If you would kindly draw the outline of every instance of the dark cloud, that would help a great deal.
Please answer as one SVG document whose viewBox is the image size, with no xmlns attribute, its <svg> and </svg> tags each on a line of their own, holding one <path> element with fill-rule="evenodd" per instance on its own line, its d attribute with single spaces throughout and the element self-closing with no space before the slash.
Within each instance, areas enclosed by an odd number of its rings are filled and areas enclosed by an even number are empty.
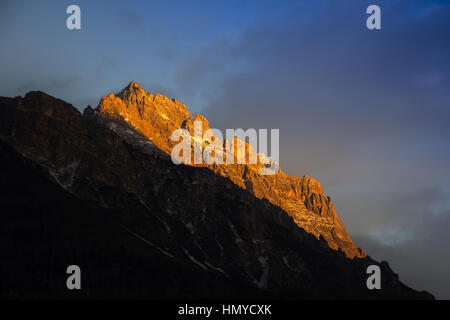
<svg viewBox="0 0 450 320">
<path fill-rule="evenodd" d="M 112 57 L 105 56 L 101 56 L 98 64 L 96 70 L 96 80 L 99 81 L 106 79 L 109 76 L 115 72 L 117 72 L 119 68 L 119 66 L 116 60 Z"/>
<path fill-rule="evenodd" d="M 13 90 L 16 92 L 21 92 L 25 93 L 29 91 L 35 90 L 39 90 L 44 92 L 53 93 L 60 93 L 65 91 L 72 90 L 75 85 L 80 81 L 80 77 L 77 75 L 73 75 L 68 77 L 60 79 L 56 78 L 47 78 L 35 80 L 31 80 L 23 83 L 19 83 L 19 85 Z"/>
<path fill-rule="evenodd" d="M 443 202 L 448 204 L 448 193 L 443 200 L 438 198 L 442 195 L 436 190 L 429 193 L 410 194 L 403 203 L 396 199 L 391 200 L 396 202 L 393 221 L 390 227 L 391 235 L 387 232 L 383 234 L 375 234 L 371 236 L 367 234 L 357 234 L 353 235 L 354 240 L 367 249 L 371 256 L 378 259 L 387 260 L 395 271 L 400 273 L 401 280 L 414 288 L 432 292 L 438 298 L 447 300 L 450 295 L 450 279 L 447 274 L 450 269 L 450 258 L 447 247 L 448 239 L 448 228 L 450 224 L 450 211 L 447 206 L 446 212 L 439 208 Z M 391 242 L 397 231 L 410 236 Z"/>
</svg>

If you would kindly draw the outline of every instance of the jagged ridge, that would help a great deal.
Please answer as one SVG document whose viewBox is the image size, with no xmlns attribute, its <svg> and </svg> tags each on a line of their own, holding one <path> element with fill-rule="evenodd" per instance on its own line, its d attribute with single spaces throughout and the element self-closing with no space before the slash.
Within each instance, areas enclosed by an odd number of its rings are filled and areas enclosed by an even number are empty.
<svg viewBox="0 0 450 320">
<path fill-rule="evenodd" d="M 366 256 L 364 251 L 356 246 L 346 231 L 334 208 L 331 198 L 325 195 L 319 182 L 309 176 L 299 177 L 287 175 L 280 169 L 277 174 L 268 176 L 260 174 L 262 163 L 255 165 L 251 164 L 217 165 L 204 165 L 219 174 L 228 178 L 241 188 L 246 189 L 259 198 L 265 198 L 275 205 L 280 207 L 290 215 L 300 227 L 318 237 L 322 236 L 327 242 L 331 248 L 343 250 L 349 258 Z M 111 94 L 102 98 L 98 107 L 92 112 L 100 122 L 106 123 L 115 119 L 122 119 L 149 138 L 156 146 L 170 155 L 172 148 L 177 144 L 169 139 L 175 129 L 186 128 L 193 137 L 193 121 L 202 121 L 204 131 L 209 128 L 209 121 L 203 116 L 198 114 L 194 117 L 190 114 L 185 105 L 175 99 L 171 99 L 159 94 L 154 95 L 145 91 L 138 83 L 132 82 L 117 95 Z M 244 150 L 235 150 L 236 152 L 251 153 L 255 152 L 254 148 L 243 142 Z M 207 145 L 203 143 L 203 148 Z"/>
<path fill-rule="evenodd" d="M 0 131 L 1 205 L 3 231 L 0 235 L 2 256 L 0 289 L 2 298 L 45 297 L 186 298 L 261 297 L 284 298 L 362 298 L 433 299 L 427 292 L 417 292 L 403 285 L 385 262 L 379 263 L 368 257 L 350 260 L 341 252 L 331 250 L 326 243 L 301 229 L 280 209 L 208 169 L 174 165 L 167 155 L 122 119 L 102 125 L 95 121 L 93 109 L 88 109 L 84 117 L 71 105 L 40 92 L 30 92 L 23 98 L 0 98 Z M 69 292 L 65 287 L 65 268 L 72 263 L 80 263 L 85 271 L 85 288 L 80 292 Z M 382 290 L 366 290 L 366 267 L 372 264 L 378 264 L 382 271 Z"/>
</svg>

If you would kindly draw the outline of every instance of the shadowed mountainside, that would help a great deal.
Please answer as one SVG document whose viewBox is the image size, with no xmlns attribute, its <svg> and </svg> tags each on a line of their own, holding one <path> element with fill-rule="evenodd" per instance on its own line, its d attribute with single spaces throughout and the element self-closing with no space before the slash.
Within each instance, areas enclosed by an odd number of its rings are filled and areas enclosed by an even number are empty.
<svg viewBox="0 0 450 320">
<path fill-rule="evenodd" d="M 40 92 L 30 92 L 23 98 L 0 98 L 1 221 L 0 246 L 2 254 L 0 291 L 4 298 L 94 297 L 99 298 L 342 298 L 430 299 L 430 294 L 413 290 L 403 285 L 385 262 L 377 263 L 369 257 L 349 259 L 343 251 L 330 249 L 325 239 L 320 239 L 298 227 L 293 218 L 267 200 L 258 198 L 229 179 L 205 168 L 173 164 L 170 158 L 142 133 L 119 118 L 103 125 L 90 115 L 83 116 L 71 105 Z M 83 290 L 71 293 L 65 288 L 66 268 L 72 264 L 80 265 L 83 276 Z M 382 290 L 367 290 L 366 285 L 366 267 L 372 264 L 378 264 L 382 271 Z"/>
</svg>

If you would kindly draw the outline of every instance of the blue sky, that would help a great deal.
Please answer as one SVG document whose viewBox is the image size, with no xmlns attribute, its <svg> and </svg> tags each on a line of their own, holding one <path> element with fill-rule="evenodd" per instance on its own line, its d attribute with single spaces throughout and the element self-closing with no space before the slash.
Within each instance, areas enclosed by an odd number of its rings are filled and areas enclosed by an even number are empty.
<svg viewBox="0 0 450 320">
<path fill-rule="evenodd" d="M 243 29 L 250 25 L 272 5 L 262 1 L 239 5 L 230 2 L 198 1 L 129 1 L 121 3 L 102 1 L 78 1 L 82 14 L 82 31 L 68 31 L 65 26 L 66 16 L 65 9 L 73 2 L 65 1 L 11 1 L 2 3 L 2 23 L 1 40 L 3 49 L 1 53 L 2 65 L 1 89 L 3 94 L 13 94 L 39 86 L 70 101 L 82 110 L 87 102 L 96 104 L 99 97 L 109 91 L 123 87 L 131 79 L 135 79 L 147 87 L 168 94 L 177 92 L 177 86 L 183 86 L 174 79 L 178 67 L 182 65 L 186 55 L 196 55 L 201 50 L 220 38 L 230 42 L 239 36 Z M 196 105 L 195 96 L 189 105 Z"/>
<path fill-rule="evenodd" d="M 186 104 L 192 113 L 201 112 L 218 128 L 280 128 L 280 163 L 285 172 L 301 176 L 306 174 L 317 178 L 332 197 L 339 214 L 354 240 L 375 258 L 388 260 L 405 282 L 418 289 L 426 289 L 440 297 L 450 298 L 450 256 L 444 245 L 449 241 L 450 211 L 450 1 L 412 0 L 367 1 L 362 0 L 259 1 L 2 1 L 0 5 L 0 96 L 22 95 L 31 90 L 41 90 L 72 103 L 81 110 L 89 104 L 96 106 L 101 96 L 118 91 L 133 80 L 152 92 L 174 97 Z M 370 4 L 379 4 L 382 14 L 382 31 L 370 31 L 365 27 L 366 9 Z M 82 31 L 66 30 L 66 7 L 71 4 L 80 5 L 82 14 Z"/>
</svg>

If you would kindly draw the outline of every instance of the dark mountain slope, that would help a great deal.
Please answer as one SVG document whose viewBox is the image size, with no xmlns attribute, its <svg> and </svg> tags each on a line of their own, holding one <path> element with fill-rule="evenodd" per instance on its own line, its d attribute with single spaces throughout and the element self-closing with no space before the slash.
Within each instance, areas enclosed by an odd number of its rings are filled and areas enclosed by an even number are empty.
<svg viewBox="0 0 450 320">
<path fill-rule="evenodd" d="M 264 297 L 263 292 L 251 287 L 232 282 L 212 272 L 206 272 L 188 261 L 169 258 L 131 233 L 119 223 L 118 213 L 78 199 L 50 180 L 47 174 L 40 167 L 25 159 L 3 143 L 0 143 L 0 163 L 3 168 L 0 183 L 2 192 L 0 197 L 1 217 L 0 249 L 1 253 L 1 292 L 3 298 L 201 298 L 207 290 L 215 291 L 218 298 L 246 297 L 250 296 Z M 82 270 L 82 291 L 69 291 L 66 286 L 66 267 L 72 264 L 78 264 Z"/>
<path fill-rule="evenodd" d="M 369 291 L 366 287 L 366 266 L 377 263 L 369 257 L 349 260 L 343 252 L 330 249 L 324 239 L 319 240 L 298 227 L 284 211 L 265 200 L 260 199 L 206 168 L 175 166 L 167 156 L 126 123 L 117 122 L 110 129 L 84 117 L 70 105 L 39 92 L 31 92 L 23 98 L 0 98 L 1 182 L 1 295 L 7 298 L 42 297 L 195 298 L 265 297 L 272 298 L 433 298 L 427 293 L 420 293 L 403 285 L 386 263 L 382 263 L 382 290 Z M 82 270 L 82 291 L 70 293 L 65 287 L 67 265 L 78 264 Z"/>
</svg>

